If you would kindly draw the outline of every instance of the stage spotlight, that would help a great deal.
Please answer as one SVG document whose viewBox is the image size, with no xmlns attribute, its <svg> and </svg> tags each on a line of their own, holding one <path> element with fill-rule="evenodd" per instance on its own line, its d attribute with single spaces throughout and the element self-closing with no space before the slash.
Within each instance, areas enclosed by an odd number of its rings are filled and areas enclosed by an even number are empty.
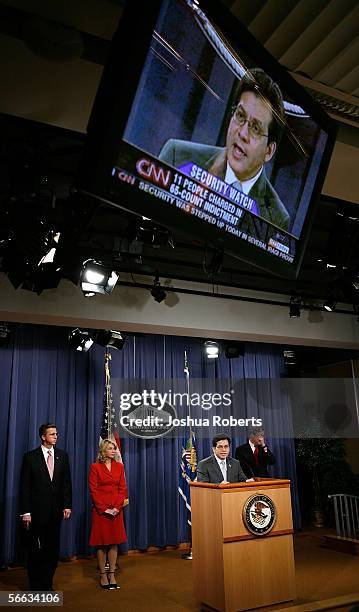
<svg viewBox="0 0 359 612">
<path fill-rule="evenodd" d="M 52 222 L 39 213 L 34 202 L 14 201 L 14 207 L 11 218 L 7 219 L 9 229 L 11 224 L 11 230 L 7 239 L 0 237 L 0 247 L 3 258 L 2 263 L 2 269 L 7 275 L 10 281 L 16 289 L 20 287 L 27 290 L 34 291 L 40 294 L 43 289 L 57 286 L 60 279 L 60 267 L 54 265 L 52 261 L 56 248 L 59 236 L 59 232 L 52 226 Z M 25 204 L 30 204 L 26 209 Z"/>
<path fill-rule="evenodd" d="M 332 299 L 328 299 L 323 305 L 324 309 L 329 312 L 335 311 L 334 310 L 336 305 L 336 301 Z"/>
<path fill-rule="evenodd" d="M 353 288 L 357 291 L 359 290 L 359 273 L 357 272 L 356 271 L 353 275 L 351 282 Z"/>
<path fill-rule="evenodd" d="M 56 253 L 56 249 L 58 245 L 59 241 L 61 235 L 60 232 L 52 232 L 51 236 L 48 239 L 48 243 L 47 245 L 49 248 L 48 252 L 42 257 L 38 265 L 40 266 L 41 265 L 54 262 L 54 258 Z"/>
<path fill-rule="evenodd" d="M 7 249 L 12 245 L 14 238 L 14 234 L 11 229 L 7 228 L 4 223 L 3 218 L 0 217 L 0 255 L 1 255 L 6 252 Z"/>
<path fill-rule="evenodd" d="M 151 294 L 152 296 L 156 302 L 161 303 L 166 297 L 166 292 L 161 286 L 159 278 L 159 274 L 160 273 L 156 272 L 153 288 L 152 287 Z"/>
<path fill-rule="evenodd" d="M 244 355 L 245 351 L 245 347 L 244 343 L 238 342 L 230 342 L 232 343 L 227 343 L 224 345 L 225 353 L 226 358 L 230 359 L 235 358 L 237 358 Z"/>
<path fill-rule="evenodd" d="M 0 347 L 8 346 L 7 345 L 9 340 L 10 334 L 10 330 L 8 326 L 4 323 L 0 324 Z"/>
<path fill-rule="evenodd" d="M 284 351 L 283 349 L 284 362 L 285 366 L 295 366 L 297 362 L 296 355 L 295 351 L 293 350 L 285 349 Z"/>
<path fill-rule="evenodd" d="M 217 342 L 213 341 L 206 341 L 204 344 L 205 354 L 208 359 L 217 359 L 219 355 L 219 346 Z"/>
<path fill-rule="evenodd" d="M 71 347 L 78 351 L 87 352 L 91 347 L 94 342 L 89 332 L 83 331 L 78 328 L 76 328 L 69 333 L 68 340 Z"/>
<path fill-rule="evenodd" d="M 174 248 L 174 242 L 173 237 L 169 230 L 152 222 L 151 220 L 145 217 L 135 219 L 135 223 L 130 225 L 127 231 L 129 240 L 132 241 L 136 241 L 157 248 L 168 245 L 168 244 Z"/>
<path fill-rule="evenodd" d="M 28 290 L 36 292 L 39 296 L 43 290 L 57 288 L 60 282 L 61 278 L 61 270 L 54 265 L 54 264 L 50 262 L 39 265 L 32 273 L 29 278 L 25 279 L 22 284 L 22 288 Z"/>
<path fill-rule="evenodd" d="M 81 287 L 86 297 L 92 296 L 96 293 L 106 294 L 110 294 L 116 285 L 119 275 L 112 269 L 103 265 L 103 264 L 92 259 L 88 259 L 83 263 L 80 282 L 81 282 Z"/>
<path fill-rule="evenodd" d="M 291 296 L 290 301 L 289 314 L 290 318 L 298 318 L 301 316 L 301 312 L 300 308 L 301 304 L 301 298 L 296 296 Z"/>
<path fill-rule="evenodd" d="M 125 340 L 120 332 L 115 330 L 99 330 L 96 334 L 95 338 L 95 342 L 101 346 L 113 348 L 118 350 L 122 350 L 123 346 L 124 346 Z"/>
</svg>

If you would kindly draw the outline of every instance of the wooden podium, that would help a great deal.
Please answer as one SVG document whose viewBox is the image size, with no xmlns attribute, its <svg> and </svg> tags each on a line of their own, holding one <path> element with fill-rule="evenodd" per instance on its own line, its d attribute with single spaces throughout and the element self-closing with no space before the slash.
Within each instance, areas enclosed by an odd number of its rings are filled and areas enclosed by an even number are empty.
<svg viewBox="0 0 359 612">
<path fill-rule="evenodd" d="M 254 482 L 230 484 L 191 483 L 192 535 L 194 593 L 197 600 L 206 605 L 222 612 L 235 612 L 295 599 L 294 558 L 292 536 L 293 530 L 289 480 L 269 479 L 258 479 Z M 258 535 L 247 528 L 244 513 L 256 517 L 254 511 L 265 507 L 257 496 L 266 496 L 273 504 L 272 509 L 276 517 L 272 529 L 265 535 Z M 266 506 L 268 517 L 270 512 Z"/>
</svg>

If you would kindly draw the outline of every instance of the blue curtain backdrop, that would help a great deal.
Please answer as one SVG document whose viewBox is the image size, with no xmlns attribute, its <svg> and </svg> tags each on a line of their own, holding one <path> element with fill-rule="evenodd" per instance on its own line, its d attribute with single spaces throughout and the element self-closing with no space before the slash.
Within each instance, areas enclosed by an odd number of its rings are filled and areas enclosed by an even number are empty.
<svg viewBox="0 0 359 612">
<path fill-rule="evenodd" d="M 104 349 L 95 345 L 85 354 L 71 350 L 67 342 L 68 328 L 20 326 L 14 329 L 8 346 L 0 349 L 0 566 L 19 560 L 18 493 L 20 469 L 23 453 L 39 445 L 38 428 L 42 422 L 56 421 L 59 434 L 58 446 L 68 451 L 72 471 L 74 499 L 72 518 L 62 526 L 62 553 L 64 557 L 89 553 L 90 505 L 87 482 L 88 466 L 96 457 L 103 410 L 104 382 Z M 111 371 L 112 379 L 119 381 L 133 378 L 149 380 L 168 380 L 183 379 L 184 349 L 188 352 L 192 379 L 211 379 L 221 391 L 221 381 L 227 379 L 234 382 L 257 379 L 259 389 L 245 398 L 247 416 L 258 416 L 266 409 L 266 429 L 276 433 L 268 442 L 277 459 L 271 476 L 291 478 L 294 521 L 297 528 L 300 522 L 296 488 L 294 443 L 287 435 L 291 408 L 283 404 L 275 385 L 271 387 L 271 382 L 283 376 L 283 363 L 280 348 L 271 345 L 247 344 L 244 356 L 231 360 L 221 357 L 213 364 L 203 358 L 203 342 L 198 339 L 153 335 L 128 337 L 122 352 L 112 350 Z M 130 503 L 125 512 L 129 548 L 145 549 L 150 546 L 174 545 L 188 539 L 185 506 L 177 491 L 182 437 L 164 437 L 152 440 L 124 437 L 122 441 Z M 199 459 L 211 453 L 210 438 L 197 438 L 197 447 Z M 236 428 L 232 441 L 233 448 L 246 441 L 246 432 Z M 267 383 L 263 388 L 259 384 L 261 378 Z"/>
</svg>

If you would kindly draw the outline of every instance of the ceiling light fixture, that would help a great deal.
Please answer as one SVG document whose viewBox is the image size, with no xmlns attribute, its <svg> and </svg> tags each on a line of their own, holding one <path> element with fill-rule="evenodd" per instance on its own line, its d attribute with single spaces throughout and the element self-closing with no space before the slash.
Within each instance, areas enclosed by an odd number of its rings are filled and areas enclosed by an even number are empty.
<svg viewBox="0 0 359 612">
<path fill-rule="evenodd" d="M 283 350 L 284 364 L 286 366 L 295 366 L 297 362 L 296 353 L 294 350 L 289 349 L 285 349 Z"/>
<path fill-rule="evenodd" d="M 160 284 L 159 275 L 158 271 L 156 271 L 153 288 L 152 287 L 151 294 L 152 296 L 157 303 L 161 303 L 166 297 L 166 292 Z"/>
<path fill-rule="evenodd" d="M 51 241 L 49 241 L 49 247 L 50 247 L 48 251 L 40 260 L 38 264 L 38 266 L 43 265 L 41 264 L 53 263 L 56 251 L 57 246 L 61 235 L 60 232 L 53 232 L 52 234 Z"/>
<path fill-rule="evenodd" d="M 7 345 L 9 340 L 10 334 L 10 330 L 8 326 L 4 323 L 1 323 L 0 326 L 0 347 L 8 346 Z"/>
<path fill-rule="evenodd" d="M 91 347 L 94 341 L 89 332 L 83 331 L 77 328 L 69 332 L 68 340 L 70 344 L 71 348 L 81 352 L 87 352 Z"/>
<path fill-rule="evenodd" d="M 151 220 L 145 217 L 135 219 L 135 223 L 131 224 L 128 229 L 128 237 L 130 241 L 137 241 L 155 248 L 165 247 L 165 246 L 169 245 L 174 249 L 174 240 L 170 231 L 162 226 L 156 224 Z"/>
<path fill-rule="evenodd" d="M 101 346 L 113 348 L 118 350 L 122 350 L 126 339 L 122 336 L 121 332 L 114 330 L 99 330 L 96 334 L 95 339 L 95 343 Z"/>
<path fill-rule="evenodd" d="M 241 356 L 244 356 L 245 352 L 245 347 L 244 343 L 240 342 L 232 342 L 224 344 L 225 355 L 227 359 L 237 358 Z"/>
<path fill-rule="evenodd" d="M 301 298 L 297 296 L 294 295 L 290 297 L 289 314 L 290 318 L 300 318 L 301 314 L 301 308 L 300 310 L 301 304 Z"/>
<path fill-rule="evenodd" d="M 219 355 L 219 345 L 217 342 L 213 341 L 206 341 L 204 344 L 205 354 L 208 359 L 217 359 Z"/>
<path fill-rule="evenodd" d="M 336 301 L 333 299 L 329 299 L 323 304 L 323 308 L 327 311 L 330 312 L 334 311 L 336 305 Z"/>
<path fill-rule="evenodd" d="M 93 259 L 88 259 L 83 263 L 80 280 L 83 293 L 87 297 L 91 297 L 97 293 L 106 294 L 110 294 L 116 285 L 119 275 L 115 271 L 99 262 L 98 262 Z"/>
</svg>

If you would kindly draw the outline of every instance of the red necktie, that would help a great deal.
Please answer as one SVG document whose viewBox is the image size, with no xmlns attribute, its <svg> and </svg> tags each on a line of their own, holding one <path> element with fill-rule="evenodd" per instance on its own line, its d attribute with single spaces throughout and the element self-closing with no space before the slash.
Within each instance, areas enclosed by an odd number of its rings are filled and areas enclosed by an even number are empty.
<svg viewBox="0 0 359 612">
<path fill-rule="evenodd" d="M 259 448 L 257 445 L 254 450 L 254 457 L 256 465 L 259 465 L 259 460 L 258 456 L 259 452 Z"/>
</svg>

